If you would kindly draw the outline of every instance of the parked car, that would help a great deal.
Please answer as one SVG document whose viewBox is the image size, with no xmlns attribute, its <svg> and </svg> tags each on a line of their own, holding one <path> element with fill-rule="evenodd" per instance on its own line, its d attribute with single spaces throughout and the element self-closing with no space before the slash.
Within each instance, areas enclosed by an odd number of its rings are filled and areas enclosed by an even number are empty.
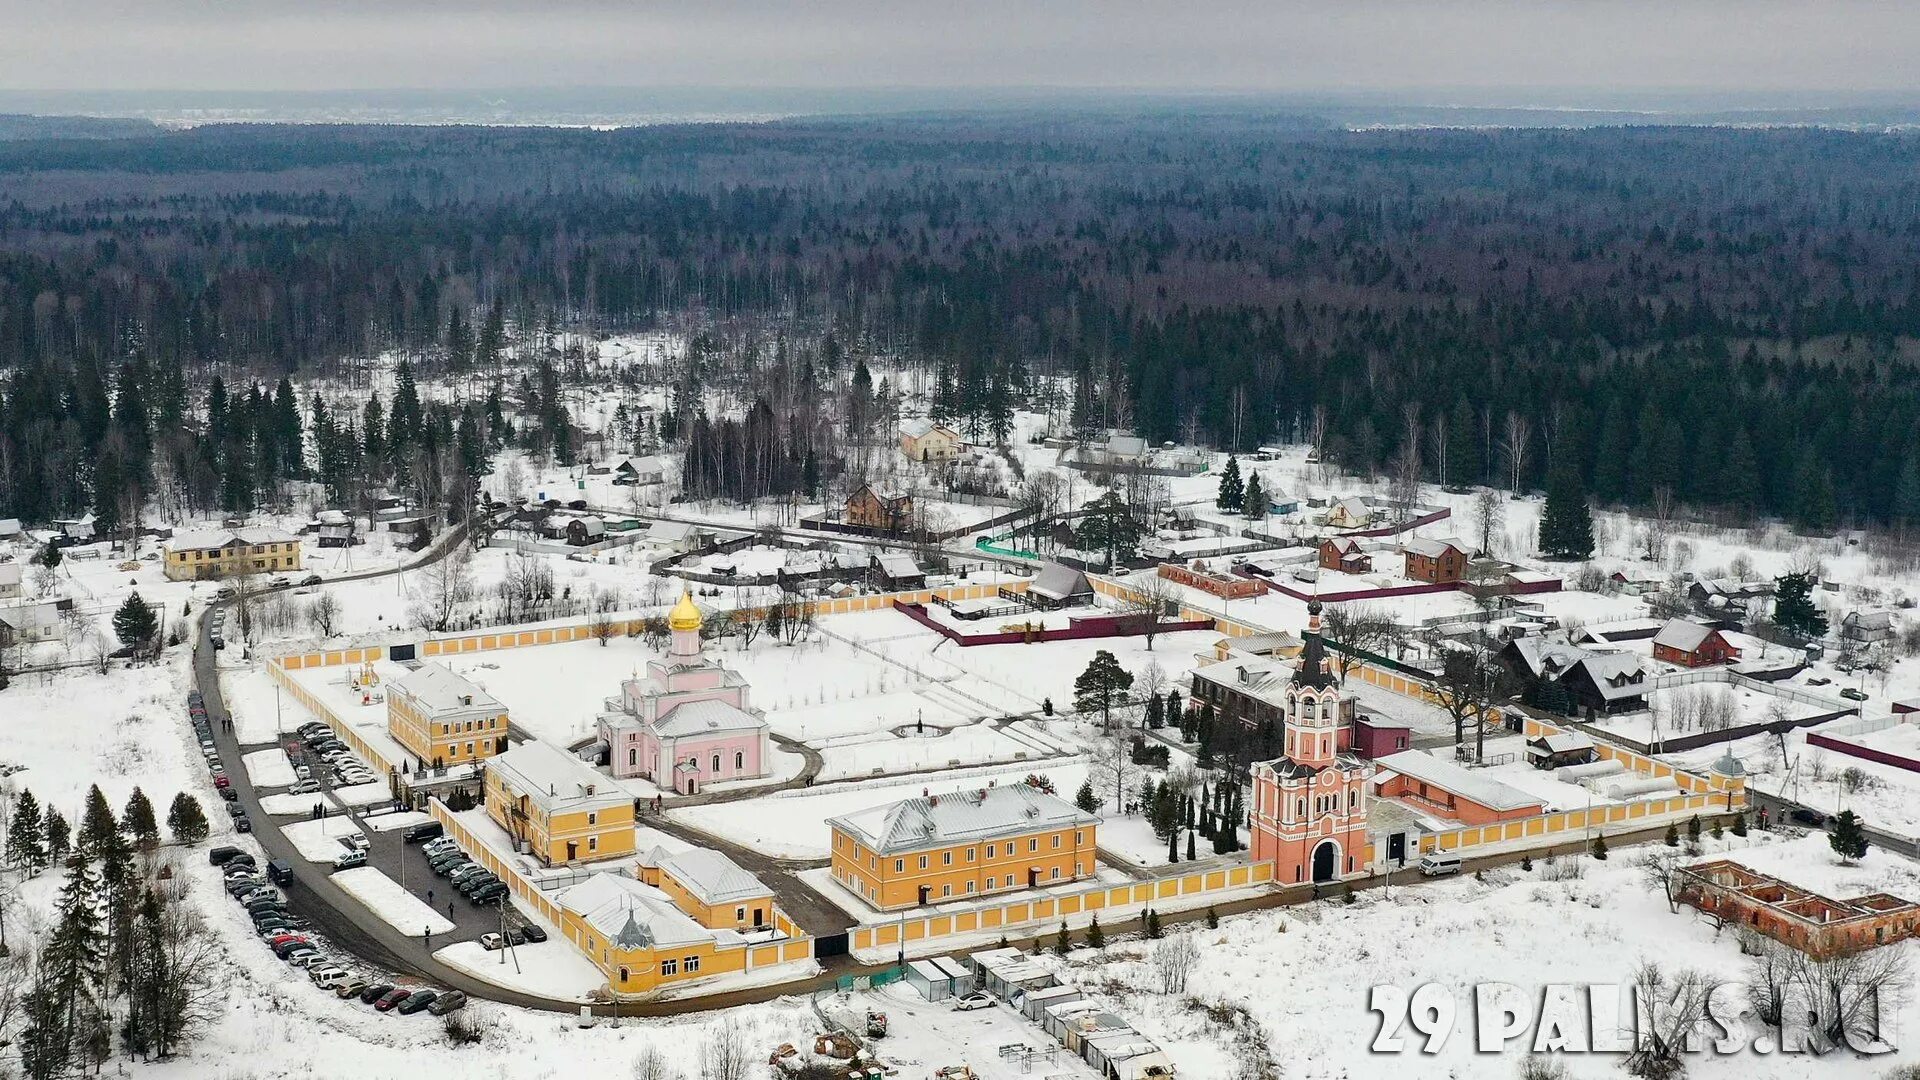
<svg viewBox="0 0 1920 1080">
<path fill-rule="evenodd" d="M 362 1003 L 373 1004 L 395 989 L 391 984 L 381 983 L 376 983 L 366 987 L 358 994 Z"/>
<path fill-rule="evenodd" d="M 334 990 L 352 980 L 352 974 L 345 969 L 337 966 L 324 966 L 309 970 L 309 980 L 318 988 L 324 990 Z"/>
<path fill-rule="evenodd" d="M 981 992 L 973 992 L 960 997 L 955 1000 L 953 1007 L 956 1011 L 969 1011 L 990 1008 L 995 1004 L 994 999 L 988 994 Z"/>
<path fill-rule="evenodd" d="M 294 966 L 306 970 L 329 963 L 328 957 L 316 950 L 310 953 L 296 955 L 288 961 Z"/>
<path fill-rule="evenodd" d="M 374 1006 L 378 1011 L 385 1012 L 390 1011 L 404 1000 L 411 996 L 412 990 L 402 987 L 392 989 L 375 1001 Z"/>
<path fill-rule="evenodd" d="M 227 802 L 233 802 L 237 800 L 238 794 L 236 790 L 230 787 L 221 787 L 218 790 L 222 799 Z"/>
<path fill-rule="evenodd" d="M 409 827 L 403 832 L 403 840 L 408 843 L 417 843 L 443 836 L 444 828 L 438 821 L 423 823 Z"/>
<path fill-rule="evenodd" d="M 300 580 L 300 584 L 304 587 L 308 587 L 318 585 L 324 581 L 321 575 L 310 573 Z"/>
<path fill-rule="evenodd" d="M 335 871 L 367 866 L 367 854 L 363 851 L 357 850 L 345 851 L 333 860 L 333 867 Z"/>
<path fill-rule="evenodd" d="M 1868 700 L 1868 695 L 1859 689 L 1853 688 L 1844 688 L 1839 693 L 1842 698 L 1855 701 L 1864 701 Z"/>
<path fill-rule="evenodd" d="M 519 930 L 527 942 L 538 943 L 545 942 L 548 936 L 545 930 L 536 924 L 528 923 Z"/>
<path fill-rule="evenodd" d="M 489 873 L 486 869 L 475 863 L 470 862 L 464 866 L 458 867 L 449 874 L 449 879 L 456 884 L 475 875 Z"/>
<path fill-rule="evenodd" d="M 209 864 L 215 866 L 224 866 L 236 857 L 245 854 L 240 848 L 232 846 L 217 846 L 209 850 L 208 855 Z"/>
<path fill-rule="evenodd" d="M 252 829 L 252 825 L 250 819 L 243 813 L 234 820 L 234 825 L 237 832 L 244 833 L 251 833 Z"/>
<path fill-rule="evenodd" d="M 359 996 L 369 985 L 365 979 L 355 977 L 347 980 L 335 988 L 336 995 L 343 1000 Z"/>
<path fill-rule="evenodd" d="M 221 789 L 225 789 L 231 787 L 231 778 L 222 774 L 214 776 L 214 787 Z"/>
<path fill-rule="evenodd" d="M 489 951 L 496 951 L 506 947 L 509 943 L 506 937 L 498 933 L 485 933 L 478 939 L 483 949 Z"/>
<path fill-rule="evenodd" d="M 433 1003 L 439 995 L 435 990 L 423 989 L 414 992 L 396 1005 L 395 1011 L 405 1015 L 410 1015 L 425 1009 Z"/>
<path fill-rule="evenodd" d="M 1815 828 L 1825 828 L 1827 821 L 1826 815 L 1818 811 L 1802 807 L 1795 807 L 1788 812 L 1789 820 Z"/>
<path fill-rule="evenodd" d="M 319 793 L 322 789 L 321 783 L 312 779 L 301 779 L 288 788 L 288 793 L 296 795 Z"/>
<path fill-rule="evenodd" d="M 294 867 L 288 860 L 277 859 L 269 862 L 267 868 L 267 876 L 276 883 L 284 886 L 294 880 Z"/>
<path fill-rule="evenodd" d="M 503 883 L 496 880 L 485 885 L 467 894 L 470 902 L 477 907 L 501 902 L 509 893 L 508 887 Z"/>
<path fill-rule="evenodd" d="M 268 940 L 277 958 L 284 960 L 295 952 L 305 948 L 312 948 L 312 944 L 309 939 L 303 936 L 280 935 Z"/>
<path fill-rule="evenodd" d="M 439 995 L 429 1003 L 428 1010 L 431 1015 L 442 1016 L 461 1008 L 467 1003 L 467 997 L 463 992 L 455 990 Z"/>
</svg>

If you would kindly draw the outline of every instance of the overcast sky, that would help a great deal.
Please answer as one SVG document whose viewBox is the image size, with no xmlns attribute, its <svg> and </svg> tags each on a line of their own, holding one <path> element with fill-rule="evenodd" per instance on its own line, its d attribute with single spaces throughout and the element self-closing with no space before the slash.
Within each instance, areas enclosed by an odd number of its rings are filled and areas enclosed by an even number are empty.
<svg viewBox="0 0 1920 1080">
<path fill-rule="evenodd" d="M 324 90 L 328 89 L 634 86 L 765 87 L 1087 87 L 1293 91 L 1462 87 L 1853 91 L 1920 89 L 1920 0 L 1267 0 L 1263 2 L 1122 0 L 944 0 L 626 0 L 0 0 L 0 89 Z"/>
</svg>

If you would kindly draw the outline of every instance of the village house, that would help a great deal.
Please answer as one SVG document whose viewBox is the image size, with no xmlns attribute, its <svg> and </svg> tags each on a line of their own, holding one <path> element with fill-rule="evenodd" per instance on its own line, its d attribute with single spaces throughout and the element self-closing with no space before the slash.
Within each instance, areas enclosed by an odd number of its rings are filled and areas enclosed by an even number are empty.
<svg viewBox="0 0 1920 1080">
<path fill-rule="evenodd" d="M 15 645 L 32 644 L 56 640 L 61 636 L 62 621 L 59 605 L 54 602 L 40 602 L 0 608 L 0 645 Z"/>
<path fill-rule="evenodd" d="M 59 531 L 62 539 L 72 544 L 90 543 L 97 539 L 96 528 L 96 515 L 90 512 L 76 519 L 56 519 L 55 524 Z"/>
<path fill-rule="evenodd" d="M 13 542 L 24 536 L 24 529 L 21 522 L 18 518 L 0 518 L 0 542 Z"/>
<path fill-rule="evenodd" d="M 1693 582 L 1688 589 L 1689 600 L 1704 608 L 1745 612 L 1753 605 L 1773 596 L 1775 585 L 1771 580 L 1742 580 L 1723 578 L 1719 579 L 1703 579 Z"/>
<path fill-rule="evenodd" d="M 909 799 L 829 819 L 832 836 L 832 878 L 874 907 L 886 911 L 1089 878 L 1094 875 L 1099 818 L 1022 782 Z"/>
<path fill-rule="evenodd" d="M 633 797 L 579 759 L 542 741 L 529 741 L 490 758 L 485 769 L 485 800 L 488 816 L 511 836 L 516 850 L 533 855 L 544 867 L 624 857 L 635 854 Z"/>
<path fill-rule="evenodd" d="M 1595 759 L 1596 751 L 1592 739 L 1584 733 L 1575 731 L 1561 731 L 1528 739 L 1525 744 L 1525 757 L 1538 769 L 1546 770 L 1589 763 Z"/>
<path fill-rule="evenodd" d="M 743 932 L 763 931 L 774 925 L 777 913 L 773 890 L 721 852 L 695 847 L 671 855 L 657 847 L 642 858 L 638 871 L 642 881 L 661 889 L 678 908 L 707 929 L 725 929 Z"/>
<path fill-rule="evenodd" d="M 1728 643 L 1719 631 L 1702 624 L 1682 619 L 1672 619 L 1667 622 L 1653 638 L 1653 655 L 1656 660 L 1692 668 L 1737 661 L 1741 651 Z"/>
<path fill-rule="evenodd" d="M 1333 502 L 1329 507 L 1323 519 L 1325 525 L 1331 528 L 1342 529 L 1364 529 L 1375 521 L 1376 513 L 1362 498 L 1350 496 Z"/>
<path fill-rule="evenodd" d="M 1455 538 L 1437 539 L 1413 539 L 1404 543 L 1405 565 L 1404 576 L 1413 580 L 1436 584 L 1451 583 L 1463 580 L 1469 557 L 1468 550 Z"/>
<path fill-rule="evenodd" d="M 22 596 L 23 566 L 17 562 L 0 563 L 0 599 L 13 599 Z"/>
<path fill-rule="evenodd" d="M 1665 580 L 1663 576 L 1653 571 L 1629 566 L 1616 571 L 1608 579 L 1623 592 L 1632 595 L 1643 595 L 1659 591 Z"/>
<path fill-rule="evenodd" d="M 1321 568 L 1351 574 L 1371 573 L 1373 569 L 1372 559 L 1362 548 L 1358 540 L 1350 537 L 1335 537 L 1323 540 L 1319 547 L 1319 564 Z"/>
<path fill-rule="evenodd" d="M 564 534 L 566 543 L 571 546 L 586 546 L 606 539 L 607 532 L 604 520 L 596 516 L 584 516 L 569 520 L 565 525 Z"/>
<path fill-rule="evenodd" d="M 1891 613 L 1885 610 L 1853 611 L 1842 618 L 1839 630 L 1842 640 L 1865 646 L 1879 645 L 1891 641 L 1895 636 L 1895 629 Z M 4 589 L 4 579 L 0 579 L 0 590 Z"/>
<path fill-rule="evenodd" d="M 654 456 L 637 458 L 624 458 L 612 467 L 612 483 L 618 486 L 650 486 L 665 483 L 668 465 L 663 457 Z"/>
<path fill-rule="evenodd" d="M 1632 653 L 1614 653 L 1583 657 L 1572 664 L 1557 681 L 1566 692 L 1570 708 L 1589 716 L 1639 711 L 1647 708 L 1646 696 L 1653 688 L 1643 662 Z"/>
<path fill-rule="evenodd" d="M 748 705 L 748 685 L 742 675 L 706 657 L 701 632 L 703 617 L 689 595 L 684 595 L 668 615 L 670 642 L 667 657 L 648 660 L 646 676 L 624 682 L 618 711 L 601 716 L 597 723 L 599 738 L 608 746 L 609 764 L 614 777 L 643 777 L 681 794 L 694 794 L 712 782 L 764 778 L 771 763 L 768 726 L 762 715 Z"/>
<path fill-rule="evenodd" d="M 1920 904 L 1880 891 L 1845 900 L 1828 898 L 1725 858 L 1676 869 L 1678 901 L 1733 925 L 1747 927 L 1819 960 L 1908 939 L 1920 933 Z"/>
<path fill-rule="evenodd" d="M 912 527 L 914 518 L 914 501 L 910 494 L 893 491 L 877 491 L 870 485 L 863 485 L 846 499 L 844 519 L 847 524 L 890 534 L 904 533 Z"/>
<path fill-rule="evenodd" d="M 1375 773 L 1375 765 L 1343 749 L 1342 695 L 1331 672 L 1325 669 L 1319 601 L 1308 605 L 1309 619 L 1299 663 L 1282 692 L 1284 756 L 1253 766 L 1253 790 L 1248 812 L 1253 860 L 1274 863 L 1274 880 L 1279 883 L 1328 882 L 1368 873 L 1373 856 L 1368 836 L 1369 784 Z"/>
<path fill-rule="evenodd" d="M 463 764 L 487 758 L 506 750 L 510 723 L 506 706 L 485 691 L 440 663 L 428 662 L 388 685 L 386 702 L 389 734 L 423 765 L 440 766 Z"/>
<path fill-rule="evenodd" d="M 886 591 L 901 591 L 924 589 L 927 583 L 927 573 L 907 554 L 898 552 L 876 554 L 871 557 L 870 573 L 873 584 Z"/>
<path fill-rule="evenodd" d="M 1010 591 L 1004 594 L 1020 598 L 1033 607 L 1049 610 L 1093 603 L 1095 590 L 1084 572 L 1061 563 L 1050 562 L 1043 565 L 1023 594 Z"/>
<path fill-rule="evenodd" d="M 170 581 L 199 580 L 301 569 L 301 546 L 298 538 L 274 527 L 245 527 L 177 533 L 167 544 L 164 553 L 164 574 Z"/>
<path fill-rule="evenodd" d="M 911 419 L 900 424 L 900 444 L 902 453 L 908 460 L 918 462 L 937 462 L 951 460 L 965 452 L 967 444 L 961 434 L 946 425 L 927 419 Z"/>
</svg>

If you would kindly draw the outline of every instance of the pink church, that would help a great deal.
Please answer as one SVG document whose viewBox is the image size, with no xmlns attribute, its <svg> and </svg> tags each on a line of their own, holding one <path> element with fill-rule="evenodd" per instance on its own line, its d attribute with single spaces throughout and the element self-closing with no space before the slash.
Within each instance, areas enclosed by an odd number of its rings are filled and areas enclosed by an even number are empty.
<svg viewBox="0 0 1920 1080">
<path fill-rule="evenodd" d="M 1367 873 L 1372 856 L 1367 835 L 1372 764 L 1341 748 L 1341 692 L 1325 665 L 1319 601 L 1309 604 L 1309 620 L 1300 661 L 1284 695 L 1284 757 L 1253 766 L 1253 798 L 1249 813 L 1253 860 L 1275 862 L 1275 883 L 1328 882 Z"/>
<path fill-rule="evenodd" d="M 678 793 L 693 794 L 711 782 L 766 777 L 770 761 L 768 725 L 748 704 L 748 686 L 740 674 L 704 657 L 700 631 L 703 618 L 689 596 L 684 595 L 668 616 L 671 640 L 667 657 L 648 661 L 646 676 L 624 682 L 619 712 L 602 715 L 597 724 L 601 739 L 607 744 L 612 774 L 619 778 L 642 777 Z"/>
</svg>

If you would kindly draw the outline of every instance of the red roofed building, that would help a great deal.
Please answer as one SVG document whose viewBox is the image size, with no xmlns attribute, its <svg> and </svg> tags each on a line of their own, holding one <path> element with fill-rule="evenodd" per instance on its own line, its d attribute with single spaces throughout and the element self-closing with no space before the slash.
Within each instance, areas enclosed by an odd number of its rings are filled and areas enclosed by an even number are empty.
<svg viewBox="0 0 1920 1080">
<path fill-rule="evenodd" d="M 1727 642 L 1720 632 L 1702 624 L 1682 619 L 1674 619 L 1668 621 L 1653 638 L 1653 654 L 1655 659 L 1691 668 L 1738 661 L 1740 650 Z"/>
</svg>

